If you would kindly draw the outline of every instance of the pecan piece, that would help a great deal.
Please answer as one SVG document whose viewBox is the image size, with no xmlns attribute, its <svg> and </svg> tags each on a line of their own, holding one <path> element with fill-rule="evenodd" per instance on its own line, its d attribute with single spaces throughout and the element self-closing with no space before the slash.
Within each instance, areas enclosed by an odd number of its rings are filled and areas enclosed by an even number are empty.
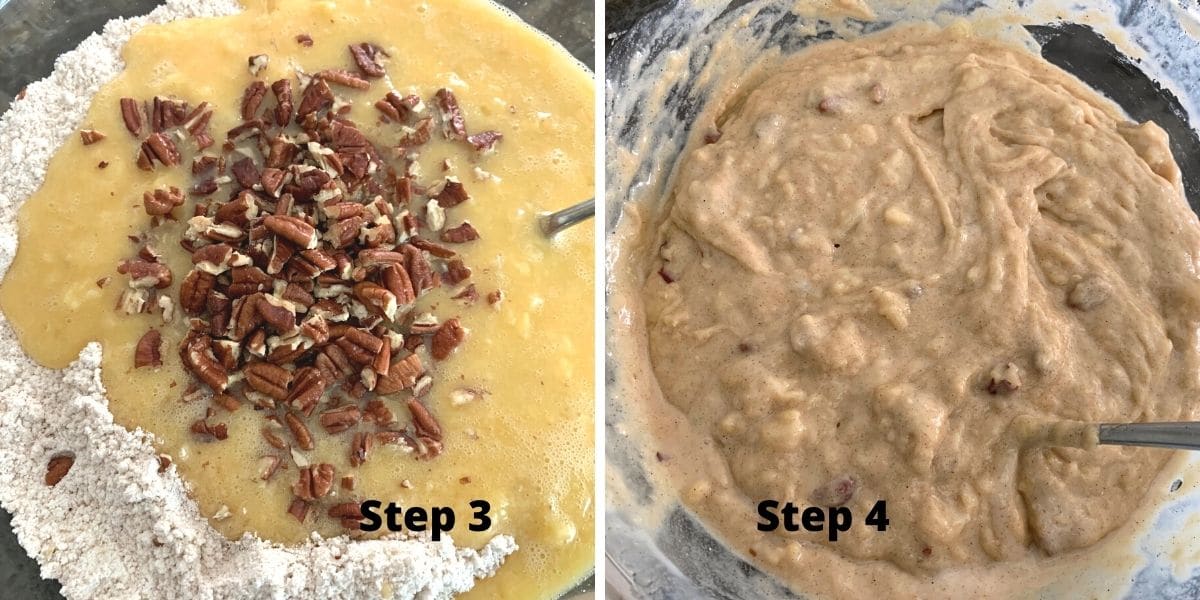
<svg viewBox="0 0 1200 600">
<path fill-rule="evenodd" d="M 261 175 L 253 159 L 247 157 L 237 161 L 232 165 L 231 170 L 234 177 L 238 183 L 242 188 L 250 188 L 261 182 Z"/>
<path fill-rule="evenodd" d="M 204 418 L 196 421 L 191 425 L 190 430 L 202 440 L 206 441 L 221 440 L 227 439 L 228 435 L 227 425 L 225 423 L 209 424 Z"/>
<path fill-rule="evenodd" d="M 434 281 L 432 269 L 422 251 L 414 246 L 405 244 L 402 249 L 407 258 L 406 267 L 414 292 L 418 296 L 434 287 Z"/>
<path fill-rule="evenodd" d="M 348 71 L 338 68 L 332 68 L 323 70 L 315 74 L 314 77 L 335 84 L 350 88 L 364 90 L 370 88 L 370 82 Z"/>
<path fill-rule="evenodd" d="M 293 494 L 301 500 L 310 501 L 322 498 L 332 490 L 334 477 L 334 467 L 327 463 L 322 463 L 300 469 L 299 478 L 293 486 Z"/>
<path fill-rule="evenodd" d="M 441 233 L 440 238 L 443 242 L 452 243 L 463 243 L 479 239 L 478 231 L 468 222 L 464 222 L 458 226 L 446 230 Z"/>
<path fill-rule="evenodd" d="M 386 288 L 374 283 L 364 281 L 355 285 L 353 289 L 354 296 L 373 313 L 383 317 L 389 321 L 395 321 L 398 308 L 398 297 Z"/>
<path fill-rule="evenodd" d="M 340 407 L 323 412 L 319 415 L 319 423 L 328 433 L 333 434 L 342 432 L 358 424 L 361 419 L 361 415 L 359 410 L 356 406 L 350 405 Z"/>
<path fill-rule="evenodd" d="M 153 161 L 157 160 L 165 166 L 171 167 L 180 164 L 182 157 L 173 140 L 163 132 L 155 132 L 148 137 L 141 147 L 137 165 L 143 170 L 153 170 Z"/>
<path fill-rule="evenodd" d="M 490 130 L 468 136 L 467 141 L 478 151 L 485 154 L 493 152 L 495 147 L 496 143 L 503 139 L 503 135 L 499 132 Z"/>
<path fill-rule="evenodd" d="M 107 138 L 104 134 L 96 130 L 90 129 L 80 131 L 81 140 L 84 145 L 91 145 L 99 142 Z"/>
<path fill-rule="evenodd" d="M 173 280 L 172 272 L 165 264 L 138 259 L 123 261 L 117 268 L 118 273 L 128 275 L 130 280 L 129 285 L 134 288 L 147 288 L 152 286 L 157 289 L 163 289 L 170 286 Z"/>
<path fill-rule="evenodd" d="M 374 392 L 380 395 L 393 394 L 413 387 L 425 371 L 419 356 L 414 353 L 392 362 L 386 375 L 382 375 L 378 378 Z"/>
<path fill-rule="evenodd" d="M 228 373 L 222 364 L 216 359 L 212 349 L 212 339 L 206 335 L 190 335 L 185 339 L 181 349 L 181 358 L 184 364 L 198 379 L 206 384 L 216 393 L 223 392 L 228 384 Z"/>
<path fill-rule="evenodd" d="M 456 97 L 453 92 L 445 88 L 437 91 L 435 95 L 441 118 L 443 135 L 448 139 L 464 139 L 466 135 L 465 119 Z"/>
<path fill-rule="evenodd" d="M 277 400 L 282 401 L 288 399 L 288 388 L 291 384 L 293 375 L 289 370 L 267 362 L 255 362 L 245 366 L 244 371 L 246 382 L 255 390 Z"/>
<path fill-rule="evenodd" d="M 55 455 L 49 460 L 46 473 L 44 479 L 46 485 L 52 487 L 58 484 L 67 474 L 71 469 L 75 460 L 74 456 L 70 454 Z"/>
<path fill-rule="evenodd" d="M 1012 362 L 997 364 L 990 372 L 986 388 L 989 393 L 993 395 L 1008 395 L 1020 389 L 1021 385 L 1020 372 L 1019 368 Z"/>
<path fill-rule="evenodd" d="M 419 436 L 439 441 L 442 439 L 442 432 L 439 424 L 425 406 L 417 398 L 410 398 L 407 405 L 411 414 L 415 431 Z"/>
<path fill-rule="evenodd" d="M 275 96 L 277 103 L 274 115 L 276 124 L 281 127 L 287 125 L 291 120 L 294 108 L 293 99 L 292 85 L 290 80 L 285 78 L 277 81 L 272 84 L 271 89 Z"/>
<path fill-rule="evenodd" d="M 839 475 L 826 484 L 815 489 L 811 494 L 809 499 L 815 506 L 834 507 L 843 505 L 851 500 L 858 487 L 857 481 L 851 475 Z"/>
<path fill-rule="evenodd" d="M 132 98 L 120 98 L 120 107 L 122 118 L 127 130 L 135 137 L 140 137 L 143 130 L 143 126 L 141 108 L 138 102 Z"/>
<path fill-rule="evenodd" d="M 304 367 L 297 371 L 293 380 L 293 388 L 286 400 L 294 409 L 307 415 L 311 413 L 323 395 L 327 386 L 327 379 L 318 367 Z"/>
<path fill-rule="evenodd" d="M 338 519 L 343 528 L 357 531 L 360 527 L 360 522 L 363 518 L 360 504 L 356 502 L 343 502 L 335 505 L 329 508 L 327 512 L 331 518 Z"/>
<path fill-rule="evenodd" d="M 356 432 L 352 440 L 350 447 L 350 462 L 352 466 L 357 467 L 365 463 L 369 457 L 373 444 L 373 436 L 366 432 Z"/>
<path fill-rule="evenodd" d="M 320 236 L 314 227 L 298 217 L 271 215 L 264 218 L 263 223 L 271 232 L 298 245 L 301 249 L 316 249 L 319 243 Z"/>
<path fill-rule="evenodd" d="M 216 275 L 197 269 L 192 269 L 182 282 L 180 292 L 180 305 L 188 315 L 200 315 L 205 309 L 209 294 L 214 288 L 216 281 Z"/>
<path fill-rule="evenodd" d="M 314 447 L 313 439 L 310 431 L 300 418 L 296 414 L 289 412 L 284 417 L 287 426 L 293 435 L 299 447 L 304 450 L 312 450 Z"/>
<path fill-rule="evenodd" d="M 143 195 L 143 204 L 146 213 L 151 216 L 164 216 L 169 214 L 176 208 L 182 205 L 185 199 L 182 193 L 178 188 L 172 186 L 165 189 L 159 189 L 152 192 L 145 192 Z"/>
<path fill-rule="evenodd" d="M 364 77 L 371 78 L 378 78 L 383 77 L 386 73 L 379 59 L 379 55 L 388 56 L 381 48 L 369 43 L 359 43 L 361 44 L 351 45 L 348 48 L 354 62 Z"/>
<path fill-rule="evenodd" d="M 162 341 L 161 335 L 157 329 L 150 329 L 140 338 L 136 346 L 134 360 L 134 364 L 135 368 L 150 367 L 162 366 L 160 346 Z"/>
<path fill-rule="evenodd" d="M 268 88 L 264 82 L 255 80 L 245 89 L 241 109 L 241 116 L 243 121 L 249 121 L 255 118 L 265 96 Z"/>
<path fill-rule="evenodd" d="M 303 120 L 309 115 L 321 110 L 325 110 L 331 107 L 334 101 L 334 95 L 325 80 L 321 78 L 314 78 L 302 94 L 300 104 L 296 112 L 297 121 Z"/>
<path fill-rule="evenodd" d="M 435 196 L 442 208 L 451 208 L 471 199 L 470 195 L 460 181 L 453 177 L 447 177 L 442 187 Z"/>
<path fill-rule="evenodd" d="M 305 520 L 309 510 L 309 504 L 299 498 L 295 498 L 289 506 L 287 512 L 294 517 L 302 524 Z"/>
<path fill-rule="evenodd" d="M 381 399 L 376 398 L 368 402 L 364 410 L 363 417 L 364 421 L 371 422 L 383 426 L 390 425 L 396 421 L 394 414 Z"/>
<path fill-rule="evenodd" d="M 466 329 L 462 327 L 458 319 L 454 318 L 445 322 L 433 335 L 431 342 L 431 355 L 437 360 L 445 360 L 466 337 Z"/>
</svg>

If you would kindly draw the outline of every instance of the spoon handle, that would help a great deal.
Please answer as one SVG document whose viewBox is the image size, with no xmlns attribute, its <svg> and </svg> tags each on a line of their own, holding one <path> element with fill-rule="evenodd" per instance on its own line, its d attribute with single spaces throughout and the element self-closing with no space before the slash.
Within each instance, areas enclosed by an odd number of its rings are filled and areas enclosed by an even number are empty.
<svg viewBox="0 0 1200 600">
<path fill-rule="evenodd" d="M 1116 445 L 1143 446 L 1192 450 L 1200 450 L 1200 422 L 1175 422 L 1173 423 L 1145 423 L 1101 424 L 1098 429 L 1099 444 Z"/>
<path fill-rule="evenodd" d="M 539 215 L 538 220 L 543 233 L 548 237 L 552 237 L 563 230 L 595 216 L 595 202 L 593 198 L 588 200 L 558 211 Z"/>
</svg>

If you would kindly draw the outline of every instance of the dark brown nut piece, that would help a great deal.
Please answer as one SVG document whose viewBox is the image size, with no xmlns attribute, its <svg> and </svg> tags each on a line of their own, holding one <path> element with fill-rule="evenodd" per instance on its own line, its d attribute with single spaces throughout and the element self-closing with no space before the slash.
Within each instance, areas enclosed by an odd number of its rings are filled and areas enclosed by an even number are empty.
<svg viewBox="0 0 1200 600">
<path fill-rule="evenodd" d="M 259 478 L 264 481 L 270 481 L 278 469 L 282 461 L 278 456 L 270 455 L 259 458 L 258 468 Z"/>
<path fill-rule="evenodd" d="M 387 289 L 375 283 L 364 281 L 355 285 L 353 289 L 354 296 L 370 311 L 375 314 L 383 317 L 389 321 L 395 321 L 398 309 L 398 297 Z"/>
<path fill-rule="evenodd" d="M 409 244 L 427 252 L 439 258 L 451 258 L 457 255 L 456 251 L 440 244 L 418 236 L 414 236 L 409 240 Z"/>
<path fill-rule="evenodd" d="M 829 96 L 822 99 L 818 104 L 817 108 L 820 113 L 825 114 L 836 115 L 844 113 L 849 107 L 848 103 L 845 98 L 838 96 Z"/>
<path fill-rule="evenodd" d="M 1090 311 L 1104 304 L 1111 296 L 1113 291 L 1110 285 L 1101 278 L 1093 276 L 1079 281 L 1070 292 L 1067 299 L 1067 304 L 1072 308 L 1082 311 Z"/>
<path fill-rule="evenodd" d="M 405 314 L 412 308 L 416 298 L 416 293 L 406 270 L 398 265 L 388 265 L 381 270 L 383 284 L 396 300 L 397 314 Z"/>
<path fill-rule="evenodd" d="M 262 362 L 257 362 L 246 365 L 244 372 L 247 383 L 255 390 L 280 401 L 286 400 L 288 396 L 288 388 L 291 384 L 293 376 L 289 370 L 270 363 Z"/>
<path fill-rule="evenodd" d="M 366 404 L 362 417 L 364 421 L 373 423 L 382 426 L 390 425 L 396 421 L 394 414 L 381 399 L 373 399 Z"/>
<path fill-rule="evenodd" d="M 241 406 L 241 402 L 231 394 L 225 393 L 214 394 L 212 401 L 215 404 L 219 406 L 228 412 L 234 412 Z"/>
<path fill-rule="evenodd" d="M 237 369 L 240 363 L 241 345 L 236 341 L 221 339 L 213 341 L 213 349 L 214 355 L 223 366 L 229 371 L 233 371 Z M 214 292 L 213 296 L 219 296 L 219 293 Z M 224 334 L 223 328 L 220 333 Z"/>
<path fill-rule="evenodd" d="M 457 317 L 447 321 L 433 334 L 430 352 L 434 359 L 439 360 L 445 360 L 466 337 L 466 330 L 461 325 Z"/>
<path fill-rule="evenodd" d="M 283 127 L 288 124 L 292 117 L 294 107 L 291 81 L 285 78 L 277 81 L 272 84 L 271 89 L 275 96 L 277 103 L 274 114 L 276 125 Z"/>
<path fill-rule="evenodd" d="M 339 433 L 345 431 L 358 424 L 361 419 L 361 415 L 359 409 L 353 405 L 347 405 L 323 412 L 319 415 L 319 423 L 328 433 L 333 434 Z"/>
<path fill-rule="evenodd" d="M 196 421 L 191 425 L 190 430 L 199 437 L 202 441 L 225 440 L 228 436 L 227 425 L 223 423 L 209 424 L 204 418 Z"/>
<path fill-rule="evenodd" d="M 478 231 L 468 222 L 464 222 L 458 226 L 442 231 L 440 238 L 443 242 L 452 243 L 463 243 L 479 239 Z"/>
<path fill-rule="evenodd" d="M 263 219 L 264 225 L 273 233 L 295 244 L 303 249 L 316 249 L 319 243 L 320 237 L 316 229 L 301 218 L 288 216 L 270 215 Z"/>
<path fill-rule="evenodd" d="M 500 290 L 495 290 L 488 293 L 487 298 L 489 305 L 495 306 L 499 304 L 503 299 L 503 292 Z"/>
<path fill-rule="evenodd" d="M 135 368 L 149 367 L 156 367 L 162 365 L 160 346 L 162 341 L 161 335 L 157 329 L 150 329 L 140 338 L 136 346 L 134 360 L 134 364 Z"/>
<path fill-rule="evenodd" d="M 419 436 L 441 441 L 442 437 L 442 432 L 439 424 L 425 406 L 417 398 L 410 398 L 407 404 L 413 420 L 414 429 Z"/>
<path fill-rule="evenodd" d="M 997 395 L 1009 395 L 1021 388 L 1020 370 L 1013 362 L 997 364 L 989 374 L 987 386 L 987 390 L 990 394 Z"/>
<path fill-rule="evenodd" d="M 442 188 L 435 196 L 442 208 L 451 208 L 471 199 L 471 197 L 461 182 L 451 177 L 446 179 Z"/>
<path fill-rule="evenodd" d="M 328 515 L 332 518 L 338 519 L 342 521 L 350 520 L 355 523 L 355 528 L 357 528 L 357 522 L 363 518 L 360 503 L 354 502 L 345 502 L 334 505 L 328 509 Z"/>
<path fill-rule="evenodd" d="M 350 462 L 352 466 L 357 467 L 365 463 L 369 457 L 373 444 L 373 437 L 370 433 L 364 432 L 356 432 L 352 440 L 350 447 Z"/>
<path fill-rule="evenodd" d="M 242 188 L 250 188 L 261 182 L 261 175 L 253 159 L 246 157 L 235 162 L 231 167 L 231 171 L 235 179 Z"/>
<path fill-rule="evenodd" d="M 374 392 L 380 395 L 393 394 L 413 387 L 417 381 L 426 372 L 418 355 L 414 353 L 392 362 L 387 374 L 378 378 Z"/>
<path fill-rule="evenodd" d="M 403 253 L 390 250 L 372 249 L 363 249 L 356 257 L 355 261 L 357 265 L 368 269 L 378 267 L 383 267 L 389 265 L 404 265 L 407 259 Z"/>
<path fill-rule="evenodd" d="M 216 393 L 224 392 L 228 384 L 228 373 L 222 364 L 216 359 L 212 349 L 212 339 L 206 335 L 189 335 L 184 341 L 181 348 L 181 358 L 184 365 L 201 381 L 207 385 Z"/>
<path fill-rule="evenodd" d="M 500 132 L 490 130 L 468 136 L 467 141 L 478 151 L 485 154 L 493 152 L 497 143 L 504 138 Z"/>
<path fill-rule="evenodd" d="M 306 415 L 310 414 L 318 403 L 326 390 L 328 383 L 326 378 L 318 367 L 304 367 L 297 371 L 293 380 L 292 390 L 285 400 L 296 410 Z"/>
<path fill-rule="evenodd" d="M 422 251 L 414 246 L 405 244 L 402 249 L 407 258 L 406 269 L 414 291 L 418 297 L 435 286 L 432 269 Z"/>
<path fill-rule="evenodd" d="M 371 364 L 375 356 L 383 345 L 383 341 L 366 331 L 358 328 L 350 328 L 334 342 L 349 360 L 360 366 Z"/>
<path fill-rule="evenodd" d="M 309 511 L 309 504 L 301 499 L 296 497 L 289 506 L 287 512 L 294 517 L 301 523 L 304 522 Z"/>
<path fill-rule="evenodd" d="M 301 468 L 297 482 L 293 486 L 293 494 L 301 500 L 310 501 L 322 498 L 330 492 L 333 486 L 334 472 L 333 466 L 327 463 L 322 463 L 317 465 Z"/>
<path fill-rule="evenodd" d="M 264 322 L 278 334 L 287 334 L 293 332 L 296 328 L 295 312 L 281 300 L 272 295 L 256 294 L 257 300 L 255 304 L 255 309 Z"/>
<path fill-rule="evenodd" d="M 180 304 L 186 313 L 193 316 L 201 314 L 205 309 L 208 298 L 216 283 L 216 276 L 198 269 L 192 269 L 182 282 L 180 292 Z"/>
<path fill-rule="evenodd" d="M 49 460 L 44 480 L 45 484 L 52 487 L 56 485 L 65 477 L 72 467 L 75 460 L 74 456 L 70 454 L 55 455 Z"/>
<path fill-rule="evenodd" d="M 414 454 L 418 459 L 425 460 L 433 459 L 440 455 L 443 449 L 442 441 L 431 438 L 418 435 L 411 436 L 405 433 L 401 435 L 399 440 L 406 444 L 412 449 Z"/>
<path fill-rule="evenodd" d="M 314 43 L 313 38 L 309 34 L 305 33 L 301 33 L 295 37 L 295 41 L 299 44 L 305 47 L 312 47 Z"/>
<path fill-rule="evenodd" d="M 218 208 L 214 216 L 215 223 L 231 223 L 244 228 L 253 218 L 257 217 L 260 211 L 252 193 L 248 191 L 244 191 L 231 201 Z"/>
<path fill-rule="evenodd" d="M 842 506 L 851 500 L 858 487 L 858 483 L 851 475 L 841 475 L 833 478 L 830 482 L 815 489 L 808 498 L 813 505 L 821 507 L 831 507 Z"/>
<path fill-rule="evenodd" d="M 127 130 L 135 137 L 140 137 L 142 133 L 142 117 L 140 104 L 134 98 L 122 98 L 120 101 L 120 106 L 122 118 Z"/>
<path fill-rule="evenodd" d="M 263 428 L 261 431 L 262 435 L 269 445 L 277 449 L 283 449 L 287 447 L 287 443 L 279 435 L 267 428 Z"/>
<path fill-rule="evenodd" d="M 336 221 L 330 229 L 328 234 L 336 248 L 346 248 L 355 243 L 359 234 L 365 222 L 362 216 L 353 216 Z"/>
<path fill-rule="evenodd" d="M 142 145 L 138 162 L 138 166 L 144 170 L 153 170 L 153 160 L 157 160 L 165 166 L 171 167 L 180 164 L 182 157 L 173 140 L 167 135 L 159 131 L 150 135 Z"/>
<path fill-rule="evenodd" d="M 274 280 L 271 276 L 254 266 L 244 266 L 231 269 L 232 282 L 228 290 L 230 297 L 236 298 L 253 294 L 269 289 L 272 285 Z"/>
<path fill-rule="evenodd" d="M 303 92 L 299 106 L 296 112 L 296 118 L 298 122 L 303 120 L 309 115 L 321 110 L 326 110 L 334 104 L 334 95 L 325 80 L 321 78 L 314 78 Z"/>
<path fill-rule="evenodd" d="M 449 261 L 446 266 L 445 280 L 451 285 L 456 285 L 470 278 L 472 274 L 471 269 L 467 267 L 462 260 L 457 258 Z"/>
<path fill-rule="evenodd" d="M 362 90 L 369 89 L 370 83 L 366 80 L 346 70 L 337 68 L 326 69 L 316 73 L 314 77 L 342 86 Z"/>
<path fill-rule="evenodd" d="M 81 140 L 84 145 L 91 145 L 99 142 L 105 139 L 107 137 L 102 133 L 92 129 L 87 129 L 80 132 Z"/>
<path fill-rule="evenodd" d="M 361 43 L 349 46 L 349 51 L 357 67 L 364 77 L 371 78 L 378 78 L 383 77 L 386 73 L 379 59 L 379 55 L 388 56 L 383 50 L 369 43 Z"/>
<path fill-rule="evenodd" d="M 285 172 L 279 169 L 268 167 L 262 171 L 259 178 L 264 192 L 273 197 L 278 198 L 282 189 L 285 176 Z"/>
<path fill-rule="evenodd" d="M 144 288 L 153 287 L 157 289 L 163 289 L 170 286 L 173 280 L 172 272 L 165 264 L 138 259 L 124 261 L 117 267 L 117 272 L 129 276 L 129 285 L 134 288 Z"/>
<path fill-rule="evenodd" d="M 241 116 L 243 121 L 249 121 L 255 118 L 265 96 L 267 91 L 267 87 L 265 83 L 261 81 L 254 81 L 248 86 L 244 92 L 241 108 Z"/>
<path fill-rule="evenodd" d="M 294 413 L 289 412 L 284 417 L 287 426 L 296 440 L 298 446 L 304 450 L 312 450 L 314 447 L 313 439 L 310 431 L 300 418 Z"/>
<path fill-rule="evenodd" d="M 475 284 L 471 283 L 467 287 L 457 294 L 452 297 L 452 299 L 459 300 L 464 300 L 469 304 L 473 304 L 478 298 L 478 292 Z"/>
<path fill-rule="evenodd" d="M 456 97 L 453 92 L 446 88 L 442 88 L 436 92 L 435 96 L 441 119 L 442 134 L 448 139 L 466 139 L 466 130 L 465 119 Z"/>
</svg>

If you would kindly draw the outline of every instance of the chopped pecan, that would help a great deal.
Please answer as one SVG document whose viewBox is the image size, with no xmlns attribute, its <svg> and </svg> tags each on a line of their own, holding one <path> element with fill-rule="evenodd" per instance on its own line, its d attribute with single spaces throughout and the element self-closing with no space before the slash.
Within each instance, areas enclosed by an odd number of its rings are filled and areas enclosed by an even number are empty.
<svg viewBox="0 0 1200 600">
<path fill-rule="evenodd" d="M 434 287 L 434 281 L 432 269 L 421 250 L 411 245 L 406 245 L 401 248 L 407 257 L 406 270 L 411 281 L 414 292 L 418 296 Z"/>
<path fill-rule="evenodd" d="M 333 434 L 342 432 L 358 424 L 361 419 L 361 415 L 359 409 L 355 406 L 351 405 L 347 405 L 322 412 L 319 417 L 319 423 L 328 433 Z"/>
<path fill-rule="evenodd" d="M 210 424 L 203 418 L 192 423 L 190 430 L 200 438 L 205 441 L 222 440 L 227 439 L 228 435 L 227 425 L 223 423 Z"/>
<path fill-rule="evenodd" d="M 157 289 L 163 289 L 169 287 L 173 280 L 172 272 L 165 264 L 138 259 L 123 261 L 117 268 L 118 273 L 128 275 L 130 280 L 129 285 L 134 288 L 144 288 L 153 287 Z"/>
<path fill-rule="evenodd" d="M 435 197 L 443 208 L 451 208 L 471 199 L 471 196 L 460 181 L 453 177 L 447 177 L 440 191 L 438 191 Z"/>
<path fill-rule="evenodd" d="M 465 119 L 456 97 L 453 92 L 445 88 L 437 91 L 435 95 L 441 118 L 443 135 L 448 139 L 464 139 L 466 135 Z"/>
<path fill-rule="evenodd" d="M 989 393 L 993 395 L 1008 395 L 1020 389 L 1021 385 L 1020 372 L 1019 368 L 1013 363 L 999 363 L 990 371 L 986 388 Z"/>
<path fill-rule="evenodd" d="M 271 89 L 275 96 L 277 103 L 274 114 L 276 126 L 286 126 L 291 120 L 294 108 L 293 99 L 292 85 L 290 80 L 285 78 L 277 81 L 272 84 Z"/>
<path fill-rule="evenodd" d="M 466 337 L 466 330 L 461 325 L 456 317 L 445 322 L 432 337 L 430 353 L 437 360 L 445 360 Z"/>
<path fill-rule="evenodd" d="M 815 506 L 830 507 L 842 506 L 851 500 L 858 487 L 858 483 L 851 475 L 840 475 L 812 491 L 809 499 Z"/>
<path fill-rule="evenodd" d="M 286 400 L 294 409 L 306 415 L 311 413 L 325 392 L 328 383 L 327 379 L 318 367 L 304 367 L 297 371 L 293 381 L 294 385 Z"/>
<path fill-rule="evenodd" d="M 434 256 L 447 259 L 456 256 L 457 252 L 451 249 L 424 238 L 418 236 L 414 236 L 409 240 L 409 244 L 427 252 Z"/>
<path fill-rule="evenodd" d="M 472 274 L 471 268 L 470 270 L 461 259 L 456 258 L 449 261 L 446 266 L 446 281 L 451 285 L 456 285 L 470 278 Z"/>
<path fill-rule="evenodd" d="M 415 352 L 403 358 L 393 361 L 386 375 L 379 378 L 376 384 L 375 393 L 381 395 L 393 394 L 413 387 L 425 371 L 420 358 Z"/>
<path fill-rule="evenodd" d="M 216 281 L 215 275 L 198 269 L 192 269 L 182 282 L 180 292 L 180 305 L 188 315 L 200 315 L 204 310 L 210 293 L 214 288 Z"/>
<path fill-rule="evenodd" d="M 304 522 L 309 511 L 309 504 L 301 499 L 299 498 L 294 498 L 287 511 L 291 515 L 297 519 L 300 523 Z"/>
<path fill-rule="evenodd" d="M 442 437 L 442 432 L 439 424 L 424 405 L 417 398 L 410 398 L 407 404 L 413 420 L 414 429 L 419 436 L 441 441 Z"/>
<path fill-rule="evenodd" d="M 366 432 L 356 432 L 353 437 L 350 449 L 350 462 L 352 466 L 357 467 L 365 463 L 369 457 L 373 444 L 373 436 Z"/>
<path fill-rule="evenodd" d="M 259 458 L 258 468 L 259 478 L 264 481 L 269 481 L 279 468 L 281 461 L 278 456 L 270 455 Z"/>
<path fill-rule="evenodd" d="M 290 241 L 303 249 L 316 249 L 319 243 L 320 236 L 314 227 L 298 217 L 271 215 L 264 218 L 263 223 L 270 231 L 281 237 Z"/>
<path fill-rule="evenodd" d="M 151 134 L 141 146 L 138 162 L 138 166 L 144 170 L 153 170 L 153 160 L 157 160 L 165 166 L 171 167 L 180 164 L 182 157 L 173 140 L 163 132 L 156 132 Z"/>
<path fill-rule="evenodd" d="M 328 515 L 332 518 L 337 519 L 345 524 L 346 521 L 350 521 L 354 524 L 353 528 L 358 529 L 358 521 L 361 521 L 363 517 L 360 503 L 354 502 L 344 502 L 332 506 L 328 510 Z"/>
<path fill-rule="evenodd" d="M 170 214 L 175 208 L 181 206 L 184 202 L 184 196 L 178 188 L 172 186 L 165 189 L 159 189 L 152 192 L 145 192 L 143 195 L 143 203 L 145 211 L 148 215 L 155 216 L 162 216 Z"/>
<path fill-rule="evenodd" d="M 309 115 L 321 110 L 326 110 L 334 104 L 334 95 L 325 80 L 321 78 L 314 78 L 303 92 L 299 106 L 296 112 L 297 121 L 305 119 Z"/>
<path fill-rule="evenodd" d="M 312 47 L 314 43 L 313 38 L 309 34 L 305 33 L 301 33 L 295 37 L 295 41 L 299 44 L 305 47 Z"/>
<path fill-rule="evenodd" d="M 225 393 L 218 393 L 213 396 L 213 403 L 218 405 L 228 412 L 234 412 L 241 406 L 241 402 L 231 394 Z"/>
<path fill-rule="evenodd" d="M 162 366 L 160 346 L 162 341 L 161 335 L 157 329 L 150 329 L 140 338 L 136 346 L 134 360 L 134 364 L 135 368 L 150 367 Z"/>
<path fill-rule="evenodd" d="M 206 384 L 215 392 L 223 392 L 228 384 L 228 374 L 225 368 L 215 357 L 212 350 L 212 339 L 206 335 L 189 335 L 184 341 L 181 348 L 181 358 L 183 363 L 198 379 Z"/>
<path fill-rule="evenodd" d="M 363 420 L 369 422 L 382 426 L 390 425 L 396 421 L 394 414 L 381 399 L 372 399 L 366 405 L 363 414 Z"/>
<path fill-rule="evenodd" d="M 102 133 L 93 129 L 87 129 L 80 132 L 81 140 L 84 145 L 91 145 L 99 142 L 105 139 L 107 137 Z"/>
<path fill-rule="evenodd" d="M 385 318 L 389 321 L 394 321 L 397 315 L 398 305 L 397 296 L 387 289 L 375 283 L 364 281 L 355 285 L 353 289 L 354 296 L 370 311 Z"/>
<path fill-rule="evenodd" d="M 362 43 L 349 46 L 349 51 L 357 67 L 364 77 L 371 78 L 378 78 L 383 77 L 386 73 L 379 59 L 379 55 L 386 56 L 388 55 L 380 48 L 369 43 Z"/>
<path fill-rule="evenodd" d="M 141 137 L 143 124 L 140 104 L 134 98 L 120 98 L 120 106 L 122 118 L 127 130 L 135 137 Z"/>
<path fill-rule="evenodd" d="M 267 428 L 263 428 L 261 431 L 262 435 L 269 445 L 278 449 L 283 449 L 287 447 L 287 443 L 279 435 Z"/>
<path fill-rule="evenodd" d="M 485 154 L 493 152 L 495 148 L 496 143 L 503 139 L 503 135 L 499 132 L 495 131 L 486 131 L 468 136 L 467 140 L 476 150 Z"/>
<path fill-rule="evenodd" d="M 294 413 L 289 412 L 285 414 L 285 421 L 288 428 L 291 432 L 299 447 L 304 450 L 312 450 L 314 447 L 313 439 L 310 431 L 301 419 Z"/>
<path fill-rule="evenodd" d="M 52 487 L 58 484 L 67 474 L 71 469 L 74 463 L 75 459 L 74 455 L 68 453 L 53 456 L 49 461 L 47 465 L 47 470 L 44 479 L 46 485 Z"/>
<path fill-rule="evenodd" d="M 317 78 L 342 86 L 362 90 L 369 89 L 370 83 L 366 80 L 346 70 L 337 68 L 323 70 L 313 75 Z"/>
<path fill-rule="evenodd" d="M 264 82 L 256 80 L 247 87 L 244 92 L 241 108 L 241 116 L 243 121 L 249 121 L 255 118 L 265 96 L 268 88 Z"/>
<path fill-rule="evenodd" d="M 317 500 L 329 494 L 333 487 L 334 467 L 327 463 L 321 463 L 317 465 L 301 468 L 297 482 L 293 486 L 293 493 L 297 498 L 307 501 Z"/>
<path fill-rule="evenodd" d="M 291 371 L 270 363 L 262 362 L 254 362 L 245 366 L 243 371 L 247 382 L 254 390 L 267 395 L 277 400 L 282 401 L 288 399 L 288 388 L 292 381 L 293 375 Z"/>
<path fill-rule="evenodd" d="M 442 232 L 440 238 L 443 242 L 452 243 L 463 243 L 479 239 L 478 231 L 468 222 L 464 222 L 456 227 L 448 229 Z"/>
<path fill-rule="evenodd" d="M 253 159 L 246 157 L 235 162 L 231 167 L 231 171 L 235 179 L 242 188 L 251 188 L 261 182 L 261 175 Z"/>
</svg>

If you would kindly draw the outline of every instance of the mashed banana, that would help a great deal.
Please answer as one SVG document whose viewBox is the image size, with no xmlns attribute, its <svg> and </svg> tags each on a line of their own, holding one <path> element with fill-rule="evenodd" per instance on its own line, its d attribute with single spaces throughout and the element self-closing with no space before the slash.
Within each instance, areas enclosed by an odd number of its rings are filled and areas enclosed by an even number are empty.
<svg viewBox="0 0 1200 600">
<path fill-rule="evenodd" d="M 739 551 L 788 581 L 827 581 L 817 590 L 840 596 L 861 589 L 830 565 L 857 563 L 879 585 L 902 580 L 923 589 L 947 569 L 1023 561 L 1087 548 L 1126 522 L 1171 454 L 1162 450 L 1094 446 L 1093 439 L 1073 438 L 1075 448 L 1048 446 L 1056 423 L 1195 420 L 1199 365 L 1200 281 L 1197 274 L 1200 227 L 1187 205 L 1165 133 L 1153 123 L 1131 124 L 1113 104 L 1069 75 L 1025 50 L 957 32 L 914 28 L 849 42 L 826 42 L 782 63 L 728 104 L 703 144 L 694 144 L 677 175 L 673 198 L 649 248 L 654 254 L 642 292 L 651 363 L 665 398 L 716 451 L 717 461 L 667 461 L 687 487 L 684 500 Z M 765 499 L 811 504 L 845 504 L 860 523 L 833 543 L 823 533 L 752 532 L 753 505 Z M 860 524 L 877 500 L 886 500 L 890 527 L 884 533 Z"/>
</svg>

